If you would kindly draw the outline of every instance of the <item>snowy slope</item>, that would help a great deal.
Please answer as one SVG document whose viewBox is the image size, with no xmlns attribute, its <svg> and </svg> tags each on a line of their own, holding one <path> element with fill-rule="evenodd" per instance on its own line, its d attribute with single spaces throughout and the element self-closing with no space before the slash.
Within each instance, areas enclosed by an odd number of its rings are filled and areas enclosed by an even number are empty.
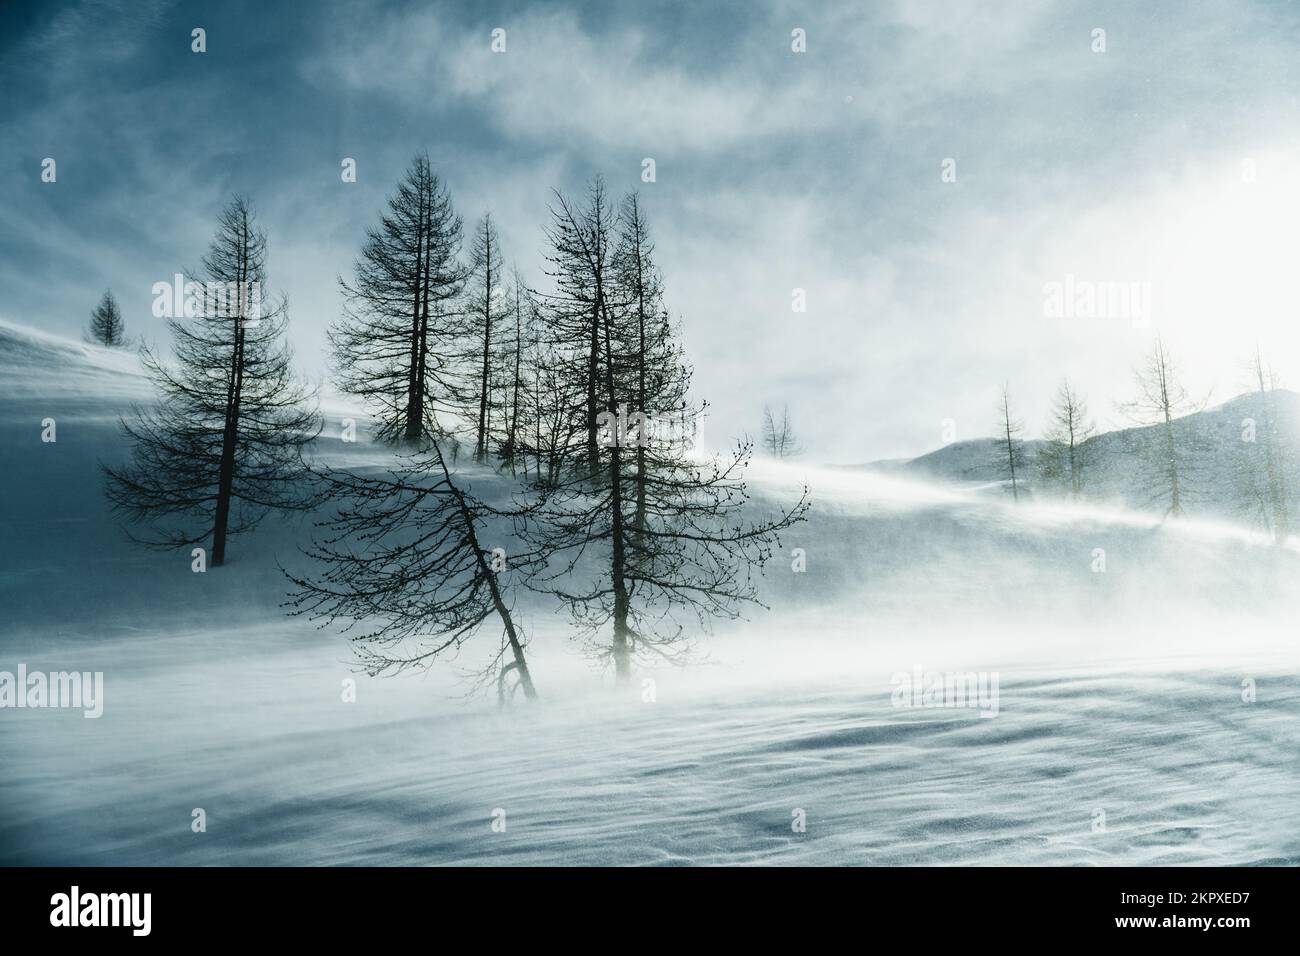
<svg viewBox="0 0 1300 956">
<path fill-rule="evenodd" d="M 1239 466 L 1242 456 L 1256 448 L 1242 440 L 1251 420 L 1262 436 L 1266 414 L 1259 395 L 1248 392 L 1216 406 L 1193 413 L 1173 422 L 1176 437 L 1188 443 L 1187 466 L 1184 476 L 1184 507 L 1190 512 L 1251 522 L 1251 515 L 1243 502 Z M 1086 471 L 1085 492 L 1090 501 L 1141 510 L 1164 511 L 1168 502 L 1157 497 L 1160 482 L 1152 480 L 1152 462 L 1158 460 L 1166 438 L 1158 426 L 1139 426 L 1097 434 L 1083 444 L 1083 453 L 1092 463 Z M 1005 483 L 1004 448 L 995 437 L 954 442 L 913 459 L 894 459 L 837 469 L 940 482 L 983 484 L 995 491 Z M 1289 464 L 1288 475 L 1293 491 L 1300 494 L 1300 395 L 1284 390 L 1273 392 L 1275 428 Z M 1058 498 L 1061 492 L 1044 476 L 1037 456 L 1046 444 L 1041 438 L 1022 442 L 1027 465 L 1020 477 L 1030 494 Z"/>
<path fill-rule="evenodd" d="M 0 608 L 0 668 L 103 670 L 105 715 L 94 721 L 70 711 L 0 710 L 0 862 L 47 863 L 985 863 L 1299 863 L 1300 687 L 1292 622 L 1300 603 L 1300 555 L 1233 525 L 1193 521 L 1170 525 L 1122 508 L 1011 505 L 971 489 L 866 472 L 755 465 L 751 485 L 759 509 L 788 503 L 806 478 L 815 497 L 812 520 L 788 534 L 762 585 L 770 608 L 700 641 L 701 667 L 648 669 L 622 691 L 575 654 L 563 617 L 520 597 L 543 706 L 498 712 L 490 700 L 467 698 L 461 675 L 483 663 L 470 646 L 461 660 L 424 675 L 375 680 L 354 673 L 343 637 L 282 614 L 285 584 L 275 564 L 295 561 L 311 520 L 271 520 L 255 534 L 236 538 L 229 567 L 196 576 L 186 555 L 145 551 L 128 542 L 105 508 L 96 463 L 124 455 L 115 420 L 149 395 L 132 358 L 0 324 Z M 1000 673 L 1000 713 L 893 707 L 891 676 L 915 667 Z M 388 454 L 363 443 L 346 447 L 328 434 L 321 455 L 373 467 Z M 509 495 L 505 480 L 482 471 L 472 476 L 480 492 Z M 41 418 L 58 419 L 58 443 L 40 442 Z M 194 807 L 208 812 L 208 833 L 190 832 Z M 357 702 L 341 702 L 341 680 L 358 679 Z M 791 833 L 792 809 L 807 810 L 808 832 Z M 489 829 L 495 807 L 508 811 L 507 833 Z M 808 571 L 792 573 L 790 549 L 804 549 Z M 1257 681 L 1258 702 L 1241 701 L 1245 678 Z M 1095 809 L 1107 811 L 1107 832 L 1093 832 Z"/>
</svg>

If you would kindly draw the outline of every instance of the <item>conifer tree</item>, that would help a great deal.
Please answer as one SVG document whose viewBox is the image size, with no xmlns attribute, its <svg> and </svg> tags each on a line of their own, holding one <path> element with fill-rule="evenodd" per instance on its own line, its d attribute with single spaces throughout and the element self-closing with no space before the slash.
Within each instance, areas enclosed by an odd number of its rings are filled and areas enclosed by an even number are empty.
<svg viewBox="0 0 1300 956">
<path fill-rule="evenodd" d="M 122 347 L 125 343 L 125 328 L 120 309 L 111 291 L 105 292 L 100 302 L 92 313 L 87 335 L 88 339 L 94 343 L 108 347 Z"/>
<path fill-rule="evenodd" d="M 350 283 L 340 279 L 345 313 L 329 332 L 337 384 L 342 391 L 364 398 L 378 418 L 377 434 L 384 439 L 418 445 L 425 438 L 441 432 L 437 413 L 457 410 L 461 399 L 460 316 L 457 303 L 465 283 L 465 272 L 459 261 L 463 223 L 454 211 L 449 194 L 425 155 L 418 155 L 406 172 L 377 227 L 369 228 Z"/>
<path fill-rule="evenodd" d="M 252 529 L 270 510 L 302 510 L 314 503 L 302 458 L 303 449 L 319 434 L 320 424 L 312 394 L 294 379 L 285 333 L 289 317 L 285 299 L 268 305 L 266 290 L 266 239 L 247 200 L 236 196 L 220 214 L 216 234 L 202 262 L 209 281 L 186 298 L 183 315 L 169 320 L 176 361 L 167 364 L 146 349 L 142 361 L 160 396 L 156 407 L 139 410 L 121 426 L 134 447 L 131 462 L 120 467 L 106 467 L 107 495 L 118 513 L 148 528 L 131 536 L 155 547 L 182 547 L 210 542 L 210 565 L 224 564 L 228 536 Z"/>
</svg>

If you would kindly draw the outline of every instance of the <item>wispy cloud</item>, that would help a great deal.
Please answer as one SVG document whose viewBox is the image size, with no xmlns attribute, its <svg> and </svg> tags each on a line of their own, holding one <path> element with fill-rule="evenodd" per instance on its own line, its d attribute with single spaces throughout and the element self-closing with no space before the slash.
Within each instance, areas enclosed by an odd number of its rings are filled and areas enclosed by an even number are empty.
<svg viewBox="0 0 1300 956">
<path fill-rule="evenodd" d="M 763 402 L 789 402 L 810 457 L 842 461 L 920 452 L 937 443 L 941 419 L 956 418 L 964 438 L 987 430 L 994 386 L 1010 377 L 1031 421 L 1063 372 L 1094 394 L 1098 410 L 1121 392 L 1150 331 L 1053 323 L 1042 317 L 1041 285 L 1065 273 L 1156 282 L 1157 326 L 1195 359 L 1188 368 L 1211 383 L 1233 376 L 1232 337 L 1245 326 L 1225 310 L 1267 311 L 1281 287 L 1261 279 L 1276 216 L 1291 215 L 1300 151 L 1288 131 L 1298 107 L 1300 12 L 1280 4 L 1008 2 L 657 4 L 512 3 L 488 6 L 324 2 L 310 9 L 244 1 L 209 7 L 88 1 L 46 16 L 6 10 L 0 168 L 0 314 L 74 334 L 105 284 L 115 287 L 131 321 L 146 323 L 149 284 L 202 252 L 216 207 L 231 190 L 251 193 L 271 234 L 271 281 L 291 294 L 298 353 L 308 370 L 323 370 L 322 331 L 338 311 L 334 277 L 349 268 L 362 234 L 413 152 L 428 148 L 468 223 L 491 209 L 512 257 L 537 281 L 550 188 L 577 190 L 598 171 L 616 192 L 640 187 L 655 230 L 671 309 L 681 317 L 716 436 L 756 430 Z M 1288 343 L 1283 308 L 1250 328 Z M 41 157 L 58 156 L 58 186 L 39 183 Z M 337 172 L 344 155 L 358 159 L 359 182 L 343 186 Z M 1255 158 L 1259 176 L 1246 194 L 1238 172 L 1245 157 Z M 190 54 L 189 29 L 208 29 L 209 53 Z M 658 181 L 640 182 L 642 158 L 656 158 Z M 807 53 L 791 52 L 790 31 L 806 30 Z M 506 53 L 491 52 L 491 30 L 506 29 Z M 806 290 L 808 312 L 791 311 L 793 288 Z M 956 160 L 957 182 L 941 182 L 941 162 Z M 1090 49 L 1095 28 L 1106 29 L 1107 52 Z"/>
</svg>

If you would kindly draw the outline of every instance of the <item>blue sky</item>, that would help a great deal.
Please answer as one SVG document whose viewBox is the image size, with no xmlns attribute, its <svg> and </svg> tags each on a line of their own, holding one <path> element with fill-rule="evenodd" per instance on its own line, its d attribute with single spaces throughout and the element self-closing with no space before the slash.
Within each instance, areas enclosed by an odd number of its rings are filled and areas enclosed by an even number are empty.
<svg viewBox="0 0 1300 956">
<path fill-rule="evenodd" d="M 1195 386 L 1227 399 L 1257 338 L 1290 384 L 1300 384 L 1300 302 L 1291 288 L 1300 218 L 1300 11 L 1294 3 L 953 3 L 889 0 L 867 3 L 115 3 L 6 4 L 0 26 L 0 318 L 75 336 L 104 288 L 113 287 L 133 333 L 162 338 L 149 309 L 151 284 L 199 261 L 221 204 L 236 190 L 253 198 L 270 238 L 270 283 L 290 296 L 294 344 L 305 373 L 324 373 L 324 330 L 339 312 L 335 275 L 348 273 L 364 232 L 415 151 L 428 150 L 468 225 L 490 209 L 511 258 L 538 283 L 550 188 L 577 191 L 596 172 L 618 193 L 640 187 L 656 238 L 670 307 L 682 319 L 700 393 L 713 407 L 705 435 L 717 440 L 758 428 L 763 403 L 788 404 L 811 460 L 845 462 L 919 453 L 939 445 L 945 419 L 961 439 L 991 432 L 996 387 L 1007 380 L 1034 432 L 1060 375 L 1075 378 L 1104 424 L 1121 424 L 1112 404 L 1129 393 L 1130 370 L 1157 331 L 1169 340 Z M 1072 275 L 1086 281 L 1150 283 L 1152 322 L 1044 316 L 1044 285 Z M 58 182 L 41 183 L 42 158 L 57 159 Z M 340 182 L 342 158 L 357 160 L 358 182 Z M 657 182 L 640 183 L 642 158 L 656 159 Z M 191 53 L 192 28 L 206 29 L 207 53 Z M 807 53 L 791 52 L 791 29 L 806 30 Z M 490 52 L 493 28 L 506 29 L 506 53 Z M 791 312 L 792 289 L 806 290 L 807 312 Z M 956 159 L 956 182 L 942 182 L 941 164 Z M 1106 52 L 1093 52 L 1095 28 L 1106 30 Z"/>
</svg>

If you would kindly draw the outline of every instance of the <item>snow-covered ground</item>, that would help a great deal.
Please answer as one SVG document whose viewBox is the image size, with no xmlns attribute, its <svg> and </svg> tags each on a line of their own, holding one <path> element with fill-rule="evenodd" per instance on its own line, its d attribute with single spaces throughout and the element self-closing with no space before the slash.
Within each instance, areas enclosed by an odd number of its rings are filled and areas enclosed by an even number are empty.
<svg viewBox="0 0 1300 956">
<path fill-rule="evenodd" d="M 0 862 L 113 864 L 536 863 L 1071 864 L 1300 863 L 1300 683 L 1294 622 L 1300 606 L 1300 555 L 1231 525 L 1191 521 L 1161 526 L 1148 515 L 1039 505 L 1015 507 L 976 492 L 867 473 L 755 465 L 752 486 L 759 504 L 785 502 L 806 478 L 815 497 L 811 521 L 792 532 L 764 581 L 770 607 L 701 641 L 697 665 L 647 670 L 621 690 L 578 655 L 562 618 L 524 600 L 540 706 L 506 708 L 468 692 L 463 675 L 483 663 L 471 643 L 461 660 L 427 673 L 375 680 L 355 673 L 345 639 L 283 614 L 285 583 L 275 562 L 293 563 L 310 522 L 272 519 L 255 534 L 234 539 L 228 567 L 194 575 L 187 554 L 161 554 L 132 546 L 107 513 L 96 464 L 124 454 L 114 423 L 132 402 L 149 398 L 131 357 L 0 325 L 0 669 L 104 671 L 104 716 L 86 720 L 78 710 L 0 710 Z M 917 670 L 997 677 L 996 717 L 965 707 L 898 706 L 899 676 Z M 323 455 L 382 461 L 383 451 L 326 440 Z M 41 443 L 42 419 L 57 420 L 57 443 Z M 789 549 L 806 551 L 807 572 L 791 572 Z M 357 680 L 356 702 L 341 700 L 344 678 Z M 206 811 L 206 833 L 191 832 L 194 809 Z"/>
</svg>

